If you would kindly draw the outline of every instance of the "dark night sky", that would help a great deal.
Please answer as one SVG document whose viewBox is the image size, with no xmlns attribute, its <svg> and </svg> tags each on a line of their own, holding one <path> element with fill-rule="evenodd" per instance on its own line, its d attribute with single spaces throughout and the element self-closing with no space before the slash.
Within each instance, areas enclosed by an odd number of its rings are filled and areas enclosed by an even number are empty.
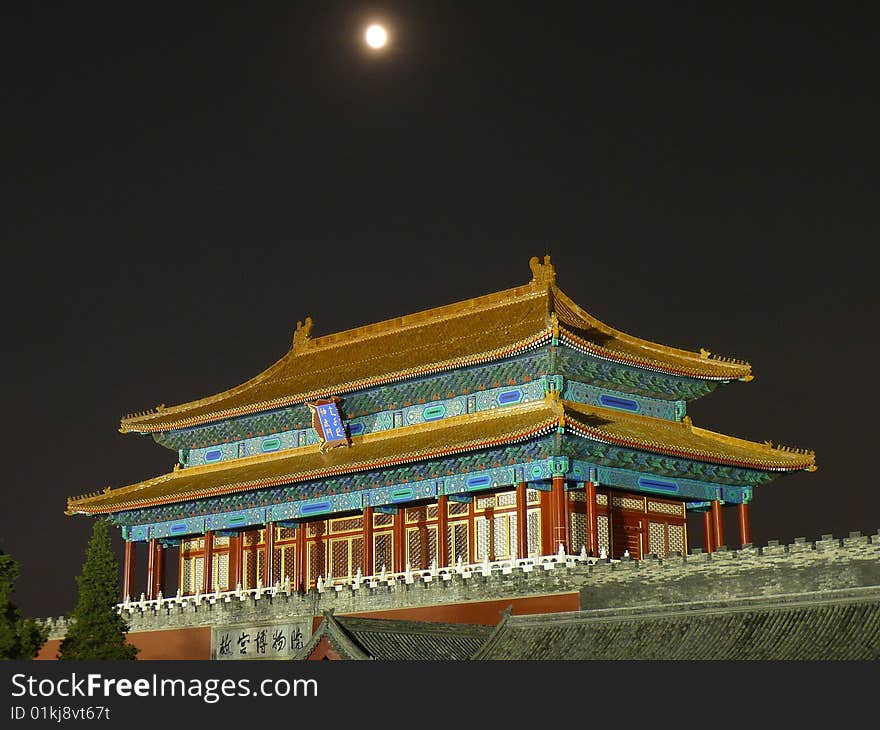
<svg viewBox="0 0 880 730">
<path fill-rule="evenodd" d="M 880 529 L 880 492 L 874 483 L 877 398 L 876 280 L 878 135 L 876 23 L 855 5 L 796 6 L 794 15 L 747 4 L 418 2 L 403 3 L 260 2 L 220 11 L 217 4 L 25 4 L 2 24 L 2 207 L 6 469 L 0 545 L 22 564 L 16 600 L 29 615 L 58 615 L 71 609 L 91 519 L 64 517 L 67 496 L 131 483 L 168 471 L 177 456 L 147 439 L 117 433 L 119 418 L 128 412 L 193 400 L 243 382 L 286 352 L 296 321 L 310 314 L 320 335 L 528 282 L 528 257 L 551 253 L 563 290 L 610 325 L 655 341 L 748 359 L 756 372 L 754 383 L 736 383 L 690 406 L 695 424 L 744 437 L 816 449 L 820 471 L 787 476 L 759 490 L 751 510 L 754 542 Z M 366 52 L 358 34 L 371 19 L 383 18 L 394 31 L 393 49 L 379 56 Z"/>
</svg>

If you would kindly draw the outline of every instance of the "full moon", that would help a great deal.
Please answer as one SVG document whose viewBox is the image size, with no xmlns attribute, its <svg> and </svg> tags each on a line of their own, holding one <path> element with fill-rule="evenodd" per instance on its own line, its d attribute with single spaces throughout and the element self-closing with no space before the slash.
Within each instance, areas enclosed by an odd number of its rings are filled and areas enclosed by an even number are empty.
<svg viewBox="0 0 880 730">
<path fill-rule="evenodd" d="M 382 48 L 386 45 L 388 37 L 387 31 L 381 25 L 375 24 L 368 27 L 365 34 L 365 38 L 367 43 L 371 48 L 378 49 Z"/>
</svg>

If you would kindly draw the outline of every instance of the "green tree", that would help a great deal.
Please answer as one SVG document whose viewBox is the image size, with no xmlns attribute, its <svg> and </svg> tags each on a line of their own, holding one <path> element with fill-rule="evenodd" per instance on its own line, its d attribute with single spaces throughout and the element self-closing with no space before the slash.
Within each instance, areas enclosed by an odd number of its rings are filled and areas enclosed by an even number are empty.
<svg viewBox="0 0 880 730">
<path fill-rule="evenodd" d="M 138 649 L 125 641 L 129 625 L 116 609 L 119 593 L 118 563 L 112 548 L 108 526 L 105 520 L 97 520 L 86 553 L 86 558 L 81 575 L 77 579 L 79 591 L 77 605 L 73 613 L 71 624 L 61 645 L 59 659 L 83 660 L 88 659 L 135 660 Z"/>
<path fill-rule="evenodd" d="M 19 609 L 11 600 L 15 582 L 19 575 L 19 566 L 12 557 L 0 551 L 0 659 L 30 659 L 35 656 L 46 640 L 49 628 L 37 624 L 33 619 L 22 619 Z"/>
</svg>

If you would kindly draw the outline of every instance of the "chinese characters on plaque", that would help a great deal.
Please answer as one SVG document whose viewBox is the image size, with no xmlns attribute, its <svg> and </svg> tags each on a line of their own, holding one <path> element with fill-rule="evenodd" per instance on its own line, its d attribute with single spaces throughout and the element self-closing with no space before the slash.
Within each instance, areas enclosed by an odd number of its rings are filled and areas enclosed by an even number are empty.
<svg viewBox="0 0 880 730">
<path fill-rule="evenodd" d="M 300 650 L 310 635 L 308 623 L 298 623 L 277 626 L 235 627 L 213 627 L 212 632 L 212 653 L 215 659 L 222 660 L 293 658 Z"/>
<path fill-rule="evenodd" d="M 320 399 L 312 403 L 305 403 L 312 410 L 312 424 L 316 431 L 320 442 L 320 451 L 325 452 L 330 448 L 345 445 L 350 446 L 351 442 L 349 434 L 342 419 L 339 407 L 340 398 L 335 397 L 327 399 Z"/>
</svg>

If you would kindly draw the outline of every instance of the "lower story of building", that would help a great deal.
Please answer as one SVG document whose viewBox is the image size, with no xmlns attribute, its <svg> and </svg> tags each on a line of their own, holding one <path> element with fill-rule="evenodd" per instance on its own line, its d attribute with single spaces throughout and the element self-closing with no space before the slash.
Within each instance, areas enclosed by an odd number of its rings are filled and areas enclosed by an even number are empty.
<svg viewBox="0 0 880 730">
<path fill-rule="evenodd" d="M 292 523 L 270 523 L 257 529 L 212 531 L 175 540 L 152 539 L 146 542 L 147 570 L 145 590 L 141 591 L 133 584 L 137 543 L 127 541 L 124 567 L 123 598 L 205 594 L 283 584 L 302 591 L 330 581 L 483 562 L 529 558 L 561 552 L 599 557 L 640 559 L 647 555 L 688 554 L 689 543 L 685 502 L 555 479 L 551 490 L 533 489 L 528 483 L 468 497 L 442 496 L 434 500 L 399 507 L 379 508 L 367 507 L 357 513 Z M 704 513 L 704 547 L 708 552 L 723 543 L 720 502 Z M 737 505 L 741 543 L 749 543 L 747 505 Z M 170 556 L 178 561 L 177 586 L 166 584 L 166 565 Z"/>
</svg>

